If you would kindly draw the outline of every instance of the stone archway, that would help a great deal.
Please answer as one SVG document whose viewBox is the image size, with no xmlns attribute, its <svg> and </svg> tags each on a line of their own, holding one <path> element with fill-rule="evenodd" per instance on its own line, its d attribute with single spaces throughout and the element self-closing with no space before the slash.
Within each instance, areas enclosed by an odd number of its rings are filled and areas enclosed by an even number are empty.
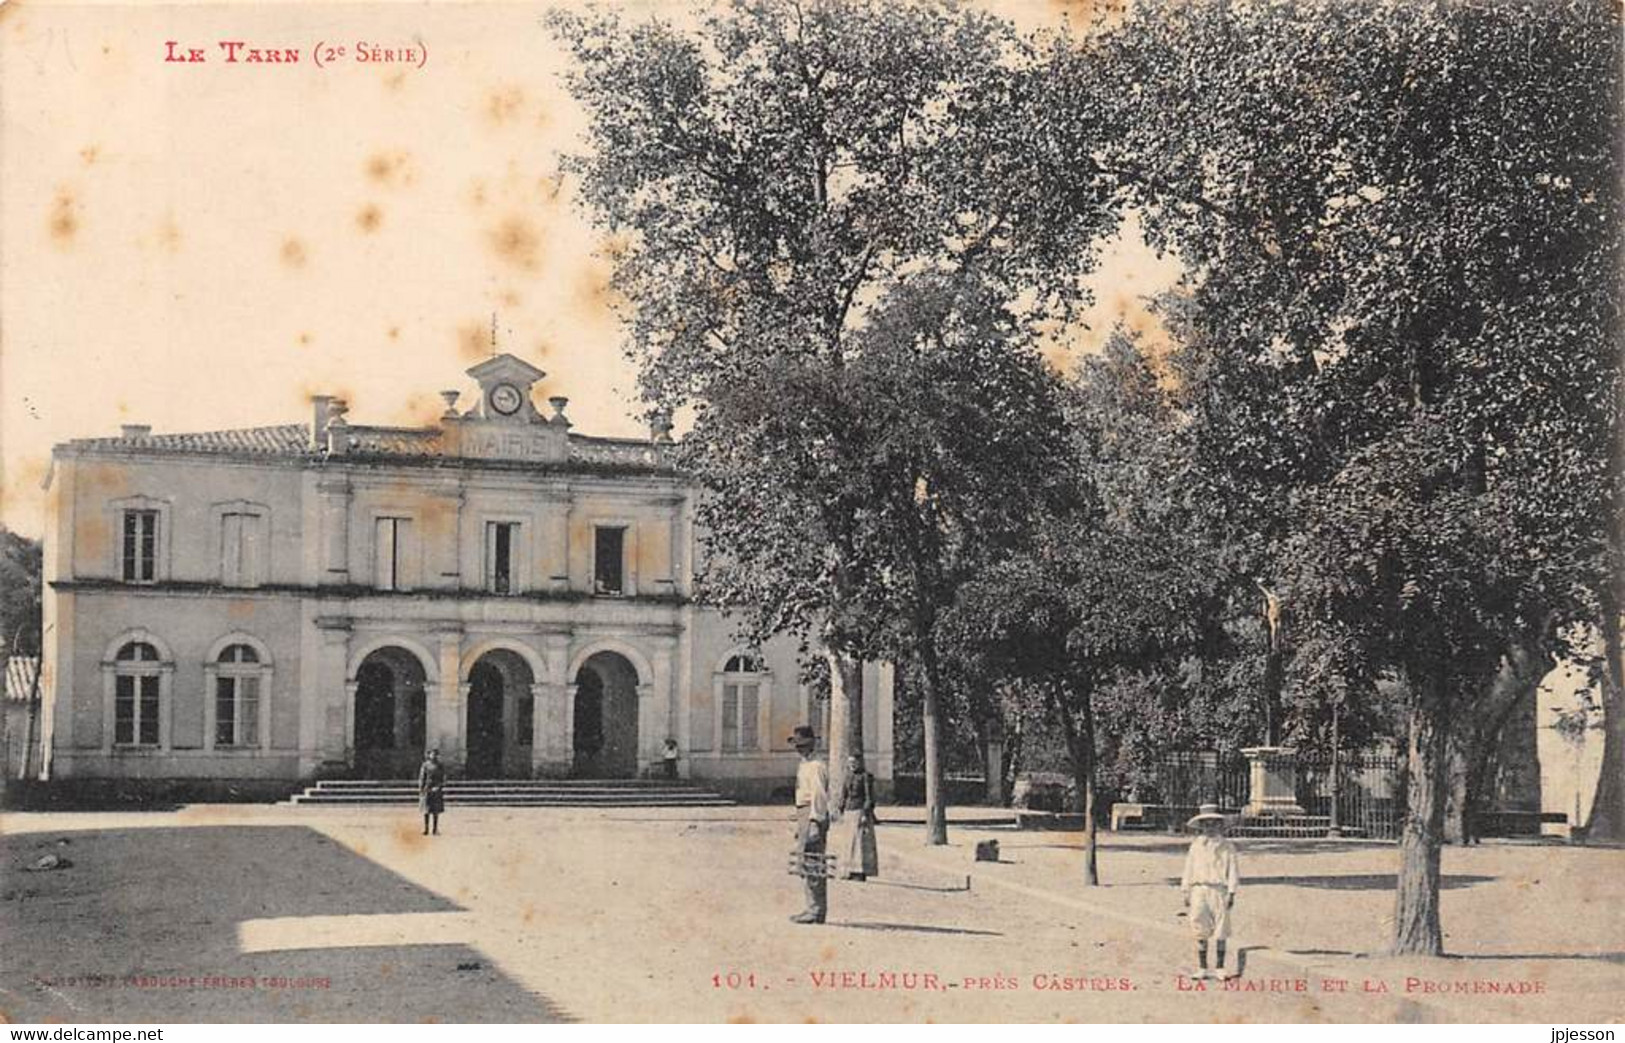
<svg viewBox="0 0 1625 1043">
<path fill-rule="evenodd" d="M 385 646 L 372 651 L 362 661 L 355 672 L 353 769 L 364 778 L 413 778 L 424 756 L 426 731 L 426 675 L 420 660 L 412 652 L 397 646 Z"/>
<path fill-rule="evenodd" d="M 573 736 L 574 772 L 577 776 L 593 778 L 634 778 L 638 770 L 638 688 L 639 674 L 628 658 L 614 651 L 600 651 L 586 659 L 578 669 L 575 679 L 574 732 Z"/>
<path fill-rule="evenodd" d="M 534 732 L 533 671 L 525 658 L 510 649 L 497 648 L 482 654 L 469 669 L 466 715 L 466 775 L 471 778 L 529 777 L 531 768 L 531 748 Z"/>
</svg>

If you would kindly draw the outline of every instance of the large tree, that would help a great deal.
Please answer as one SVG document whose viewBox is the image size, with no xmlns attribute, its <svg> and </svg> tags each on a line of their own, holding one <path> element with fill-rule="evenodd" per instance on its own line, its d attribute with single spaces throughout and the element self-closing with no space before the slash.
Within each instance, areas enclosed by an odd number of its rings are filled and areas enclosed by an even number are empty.
<svg viewBox="0 0 1625 1043">
<path fill-rule="evenodd" d="M 42 578 L 42 548 L 39 542 L 0 527 L 0 660 L 9 655 L 38 655 L 41 646 Z"/>
<path fill-rule="evenodd" d="M 744 615 L 752 632 L 811 631 L 828 652 L 834 701 L 832 755 L 861 749 L 861 661 L 896 649 L 898 628 L 917 629 L 917 621 L 897 615 L 893 589 L 916 563 L 893 557 L 901 571 L 875 572 L 875 517 L 884 512 L 911 538 L 949 531 L 928 509 L 906 518 L 890 511 L 915 485 L 877 489 L 864 470 L 872 461 L 850 372 L 866 354 L 933 337 L 932 314 L 960 328 L 987 326 L 997 310 L 1034 288 L 1074 288 L 1111 213 L 1096 198 L 1056 197 L 1031 173 L 1060 163 L 1021 72 L 1034 60 L 1004 22 L 948 4 L 877 5 L 847 0 L 741 0 L 689 27 L 608 16 L 555 16 L 553 24 L 576 58 L 569 86 L 588 114 L 591 151 L 572 162 L 583 200 L 604 230 L 621 235 L 612 283 L 627 302 L 628 349 L 641 368 L 643 393 L 654 411 L 693 416 L 678 459 L 707 491 L 698 515 L 713 563 L 702 592 L 713 602 Z M 908 338 L 886 332 L 883 319 L 912 314 Z M 968 431 L 996 431 L 1003 417 L 982 415 Z M 918 594 L 939 583 L 924 573 L 908 580 Z M 939 490 L 923 472 L 923 507 Z"/>
<path fill-rule="evenodd" d="M 1513 649 L 1567 617 L 1618 624 L 1596 605 L 1605 572 L 1610 417 L 1618 410 L 1619 12 L 1598 0 L 1561 0 L 1539 5 L 1260 3 L 1202 0 L 1148 9 L 1057 69 L 1057 77 L 1086 77 L 1123 101 L 1115 143 L 1079 161 L 1094 176 L 1116 177 L 1144 212 L 1154 241 L 1176 246 L 1191 268 L 1192 329 L 1222 379 L 1208 381 L 1206 461 L 1243 502 L 1267 501 L 1284 521 L 1270 567 L 1301 640 L 1353 645 L 1373 670 L 1390 674 L 1404 691 L 1411 800 L 1401 850 L 1394 947 L 1398 952 L 1439 953 L 1439 855 L 1451 734 L 1482 716 L 1498 670 Z"/>
</svg>

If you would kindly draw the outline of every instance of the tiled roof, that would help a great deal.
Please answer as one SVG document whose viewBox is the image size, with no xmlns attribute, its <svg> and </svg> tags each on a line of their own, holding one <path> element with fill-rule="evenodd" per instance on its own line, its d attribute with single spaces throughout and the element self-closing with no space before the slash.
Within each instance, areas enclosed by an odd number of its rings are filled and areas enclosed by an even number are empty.
<svg viewBox="0 0 1625 1043">
<path fill-rule="evenodd" d="M 309 428 L 301 423 L 273 426 L 189 433 L 145 434 L 72 440 L 74 448 L 149 450 L 213 454 L 251 454 L 300 457 L 323 454 L 311 447 Z M 435 457 L 445 452 L 441 429 L 350 425 L 345 428 L 350 442 L 346 453 L 357 455 Z M 642 468 L 665 466 L 661 449 L 647 440 L 593 437 L 571 433 L 568 438 L 571 460 L 584 464 Z"/>
<path fill-rule="evenodd" d="M 81 439 L 74 440 L 73 445 L 92 448 L 144 448 L 190 452 L 224 453 L 298 454 L 309 451 L 309 428 L 301 423 L 272 426 L 190 433 L 158 434 Z"/>
<path fill-rule="evenodd" d="M 33 690 L 34 679 L 39 667 L 39 658 L 35 656 L 11 656 L 5 660 L 4 681 L 4 698 L 9 701 L 25 701 L 29 699 Z"/>
</svg>

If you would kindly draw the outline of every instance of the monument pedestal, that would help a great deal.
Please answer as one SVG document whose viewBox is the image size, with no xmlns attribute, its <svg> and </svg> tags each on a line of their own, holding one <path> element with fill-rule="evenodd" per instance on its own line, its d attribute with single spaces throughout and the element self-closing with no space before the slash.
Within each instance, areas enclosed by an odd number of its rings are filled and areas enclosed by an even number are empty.
<svg viewBox="0 0 1625 1043">
<path fill-rule="evenodd" d="M 1249 798 L 1243 813 L 1248 816 L 1304 816 L 1305 810 L 1296 802 L 1296 749 L 1283 747 L 1255 747 L 1241 750 L 1249 763 Z"/>
</svg>

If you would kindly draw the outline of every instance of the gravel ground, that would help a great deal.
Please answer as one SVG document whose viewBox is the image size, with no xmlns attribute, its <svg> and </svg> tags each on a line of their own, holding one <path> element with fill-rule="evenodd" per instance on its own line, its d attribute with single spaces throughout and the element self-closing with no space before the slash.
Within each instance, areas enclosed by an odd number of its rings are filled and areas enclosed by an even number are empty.
<svg viewBox="0 0 1625 1043">
<path fill-rule="evenodd" d="M 423 838 L 411 809 L 192 806 L 173 813 L 8 814 L 0 825 L 0 1016 L 13 1021 L 1088 1021 L 1617 1021 L 1625 1010 L 1625 852 L 1509 844 L 1445 850 L 1444 921 L 1453 958 L 1405 961 L 1384 957 L 1397 850 L 1385 844 L 1242 841 L 1243 881 L 1233 946 L 1243 952 L 1243 976 L 1228 988 L 1196 989 L 1185 975 L 1192 956 L 1175 886 L 1185 844 L 1171 836 L 1105 836 L 1099 889 L 1079 884 L 1079 836 L 971 824 L 952 830 L 949 848 L 925 848 L 919 825 L 882 827 L 882 879 L 833 885 L 829 924 L 805 927 L 786 922 L 801 906 L 799 882 L 784 872 L 792 835 L 787 809 L 735 808 L 592 812 L 557 809 L 451 809 L 440 837 Z M 971 863 L 974 840 L 1000 839 L 1000 863 Z M 51 853 L 71 860 L 71 868 L 36 873 L 24 869 Z"/>
</svg>

